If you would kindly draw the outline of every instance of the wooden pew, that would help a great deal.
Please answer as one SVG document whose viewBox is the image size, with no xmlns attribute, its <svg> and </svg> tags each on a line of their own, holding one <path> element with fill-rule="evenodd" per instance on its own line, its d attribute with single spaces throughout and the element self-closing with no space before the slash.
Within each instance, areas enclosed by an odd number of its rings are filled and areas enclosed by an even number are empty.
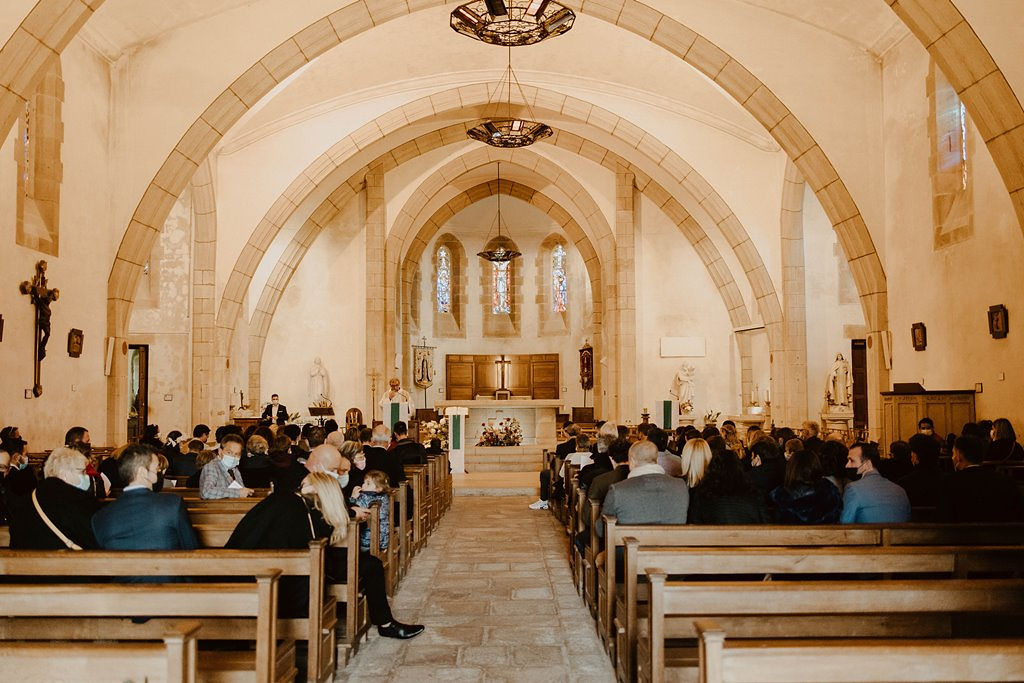
<svg viewBox="0 0 1024 683">
<path fill-rule="evenodd" d="M 821 582 L 667 582 L 665 572 L 648 570 L 651 589 L 649 628 L 638 642 L 639 680 L 656 682 L 679 678 L 679 667 L 692 667 L 697 663 L 688 650 L 680 657 L 665 648 L 666 639 L 691 638 L 697 634 L 693 622 L 708 618 L 723 619 L 746 617 L 737 627 L 745 630 L 744 636 L 776 638 L 800 634 L 789 619 L 805 620 L 809 617 L 826 617 L 839 641 L 861 635 L 865 619 L 892 618 L 921 618 L 922 630 L 933 631 L 936 622 L 966 614 L 1017 615 L 1024 613 L 1024 580 L 954 580 Z"/>
<path fill-rule="evenodd" d="M 38 577 L 67 576 L 71 568 L 76 575 L 103 577 L 146 576 L 201 577 L 242 577 L 276 572 L 283 576 L 309 576 L 310 587 L 306 618 L 280 619 L 276 628 L 283 638 L 308 641 L 307 681 L 329 680 L 333 675 L 335 665 L 336 599 L 324 596 L 325 539 L 311 542 L 308 550 L 238 550 L 208 549 L 189 551 L 0 551 L 0 575 Z M 252 627 L 244 622 L 225 618 L 205 621 L 201 638 L 228 640 L 253 637 Z M 98 639 L 124 625 L 117 623 L 111 625 L 96 621 L 94 634 Z M 8 637 L 8 627 L 16 628 L 11 634 L 25 633 L 32 623 L 6 624 L 1 620 L 4 636 Z M 40 625 L 42 631 L 56 623 L 51 620 Z M 203 585 L 182 583 L 181 587 Z M 128 632 L 139 631 L 130 624 Z"/>
<path fill-rule="evenodd" d="M 700 636 L 699 679 L 702 683 L 737 683 L 775 681 L 819 683 L 836 683 L 860 681 L 1018 681 L 1024 668 L 1024 641 L 928 639 L 901 640 L 853 638 L 836 639 L 726 640 L 726 633 L 712 620 L 697 622 L 696 627 Z"/>
<path fill-rule="evenodd" d="M 616 668 L 620 680 L 630 680 L 634 669 L 637 635 L 643 626 L 639 619 L 645 615 L 646 585 L 639 585 L 638 577 L 645 577 L 648 571 L 664 572 L 667 576 L 708 577 L 728 575 L 751 575 L 753 581 L 788 575 L 841 576 L 845 579 L 884 574 L 888 578 L 906 577 L 957 578 L 995 573 L 1012 575 L 1024 569 L 1024 547 L 914 547 L 892 548 L 850 547 L 793 548 L 781 547 L 692 548 L 642 547 L 635 538 L 626 537 L 623 598 L 615 611 L 616 642 L 615 647 Z M 893 631 L 881 629 L 873 635 L 903 636 L 898 624 Z M 824 633 L 815 626 L 809 635 Z"/>
<path fill-rule="evenodd" d="M 255 583 L 146 583 L 60 584 L 0 584 L 0 602 L 3 606 L 2 636 L 17 640 L 156 639 L 168 629 L 167 619 L 203 617 L 204 631 L 210 622 L 222 618 L 255 620 L 255 659 L 247 653 L 234 656 L 220 652 L 213 658 L 200 658 L 199 668 L 247 669 L 255 673 L 256 680 L 262 683 L 292 681 L 296 675 L 294 641 L 285 641 L 278 649 L 277 618 L 277 594 L 280 571 L 257 573 Z M 146 624 L 133 624 L 129 619 L 140 615 L 157 615 Z M 65 557 L 63 571 L 68 569 Z"/>
<path fill-rule="evenodd" d="M 107 682 L 115 670 L 120 680 L 144 680 L 156 683 L 193 683 L 197 677 L 196 635 L 201 626 L 199 622 L 186 622 L 169 629 L 162 637 L 162 643 L 61 642 L 5 641 L 0 648 L 0 679 L 12 681 L 53 680 L 72 680 L 80 682 Z"/>
</svg>

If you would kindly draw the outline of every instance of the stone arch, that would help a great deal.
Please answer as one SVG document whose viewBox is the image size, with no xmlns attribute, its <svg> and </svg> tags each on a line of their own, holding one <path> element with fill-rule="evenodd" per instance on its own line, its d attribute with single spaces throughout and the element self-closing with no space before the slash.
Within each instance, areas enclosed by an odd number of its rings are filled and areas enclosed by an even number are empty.
<svg viewBox="0 0 1024 683">
<path fill-rule="evenodd" d="M 571 2 L 581 13 L 604 20 L 657 44 L 709 77 L 760 122 L 785 150 L 819 198 L 849 260 L 872 336 L 877 337 L 888 328 L 886 276 L 868 228 L 854 199 L 828 157 L 809 132 L 773 91 L 724 50 L 687 26 L 636 0 L 611 0 L 607 2 Z M 144 261 L 175 200 L 199 164 L 234 124 L 257 102 L 285 78 L 312 59 L 353 36 L 399 16 L 444 4 L 442 0 L 422 0 L 411 10 L 408 5 L 370 3 L 359 0 L 309 25 L 267 53 L 218 96 L 180 139 L 146 189 L 123 235 L 108 281 L 108 334 L 116 340 L 123 339 L 135 288 Z M 112 437 L 123 435 L 118 385 L 123 381 L 126 369 L 123 359 L 118 358 L 110 375 L 108 397 L 108 424 Z M 877 396 L 878 384 L 888 384 L 888 374 L 878 357 L 881 344 L 875 343 L 874 363 L 876 384 L 868 393 Z M 642 141 L 645 132 L 637 126 L 624 121 L 615 126 L 625 134 Z M 390 130 L 403 126 L 404 113 L 387 124 Z M 375 136 L 388 132 L 375 123 L 365 132 Z"/>
<path fill-rule="evenodd" d="M 216 309 L 216 271 L 217 209 L 215 188 L 210 160 L 206 159 L 199 167 L 191 182 L 195 220 L 194 243 L 192 262 L 192 423 L 213 423 L 214 406 L 218 406 L 225 399 L 223 352 L 217 345 L 221 342 L 216 337 L 215 313 Z"/>
<path fill-rule="evenodd" d="M 953 86 L 966 107 L 986 144 L 1009 192 L 1020 226 L 1024 231 L 1024 109 L 1005 76 L 978 35 L 951 0 L 885 0 L 891 9 L 920 41 Z"/>
</svg>

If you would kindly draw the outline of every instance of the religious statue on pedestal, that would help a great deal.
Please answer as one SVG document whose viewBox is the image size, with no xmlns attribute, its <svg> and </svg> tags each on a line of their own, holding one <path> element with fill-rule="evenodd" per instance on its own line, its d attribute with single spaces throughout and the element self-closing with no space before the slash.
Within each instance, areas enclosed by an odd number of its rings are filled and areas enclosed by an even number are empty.
<svg viewBox="0 0 1024 683">
<path fill-rule="evenodd" d="M 329 375 L 320 357 L 316 357 L 312 366 L 309 372 L 308 385 L 308 392 L 310 400 L 309 405 L 319 405 L 322 401 L 331 401 L 330 382 Z"/>
<path fill-rule="evenodd" d="M 844 358 L 839 352 L 831 368 L 826 387 L 825 397 L 827 406 L 852 406 L 853 382 L 849 364 Z"/>
<path fill-rule="evenodd" d="M 672 385 L 669 394 L 679 402 L 680 410 L 684 413 L 688 413 L 692 411 L 695 394 L 695 367 L 685 363 L 678 369 L 672 381 Z"/>
</svg>

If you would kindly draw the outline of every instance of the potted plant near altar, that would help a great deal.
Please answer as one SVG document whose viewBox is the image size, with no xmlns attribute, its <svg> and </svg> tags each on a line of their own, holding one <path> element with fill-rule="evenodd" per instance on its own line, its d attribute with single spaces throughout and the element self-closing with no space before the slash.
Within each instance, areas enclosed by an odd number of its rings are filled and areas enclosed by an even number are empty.
<svg viewBox="0 0 1024 683">
<path fill-rule="evenodd" d="M 440 439 L 442 450 L 448 450 L 449 446 L 449 430 L 448 417 L 443 415 L 439 420 L 426 422 L 421 425 L 421 432 L 425 437 L 422 444 L 429 447 L 431 439 Z"/>
<path fill-rule="evenodd" d="M 477 446 L 492 447 L 498 447 L 517 446 L 521 445 L 523 436 L 521 425 L 517 418 L 505 418 L 494 424 L 480 423 L 483 428 Z"/>
<path fill-rule="evenodd" d="M 721 414 L 721 411 L 713 411 L 709 410 L 709 411 L 705 413 L 703 420 L 705 427 L 717 427 L 717 422 Z"/>
</svg>

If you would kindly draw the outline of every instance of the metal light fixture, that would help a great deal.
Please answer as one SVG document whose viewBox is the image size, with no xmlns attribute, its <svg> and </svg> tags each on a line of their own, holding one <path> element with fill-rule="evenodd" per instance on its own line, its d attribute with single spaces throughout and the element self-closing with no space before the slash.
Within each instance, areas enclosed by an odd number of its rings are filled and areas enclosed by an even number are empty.
<svg viewBox="0 0 1024 683">
<path fill-rule="evenodd" d="M 553 0 L 473 0 L 457 7 L 451 14 L 450 26 L 457 32 L 486 43 L 508 47 L 530 45 L 567 32 L 572 28 L 575 18 L 574 12 Z"/>
<path fill-rule="evenodd" d="M 506 96 L 507 114 L 505 118 L 489 119 L 474 127 L 467 130 L 468 137 L 495 147 L 504 148 L 516 148 L 528 146 L 553 134 L 552 129 L 546 124 L 533 120 L 535 115 L 523 89 L 511 66 L 511 48 L 508 48 L 508 61 L 506 69 L 493 92 L 489 92 L 488 101 L 493 101 L 501 96 L 504 89 Z M 522 100 L 526 106 L 530 119 L 518 118 L 512 115 L 511 90 L 514 83 L 519 91 Z"/>
<path fill-rule="evenodd" d="M 497 225 L 497 238 L 494 240 L 488 240 L 488 244 L 494 241 L 498 242 L 495 248 L 482 250 L 477 255 L 482 258 L 493 263 L 502 263 L 511 261 L 521 256 L 521 252 L 508 248 L 501 244 L 502 233 L 501 230 L 501 213 L 500 162 L 497 163 L 497 180 L 498 184 L 497 199 L 497 211 L 495 221 Z M 512 239 L 506 238 L 510 243 Z"/>
</svg>

